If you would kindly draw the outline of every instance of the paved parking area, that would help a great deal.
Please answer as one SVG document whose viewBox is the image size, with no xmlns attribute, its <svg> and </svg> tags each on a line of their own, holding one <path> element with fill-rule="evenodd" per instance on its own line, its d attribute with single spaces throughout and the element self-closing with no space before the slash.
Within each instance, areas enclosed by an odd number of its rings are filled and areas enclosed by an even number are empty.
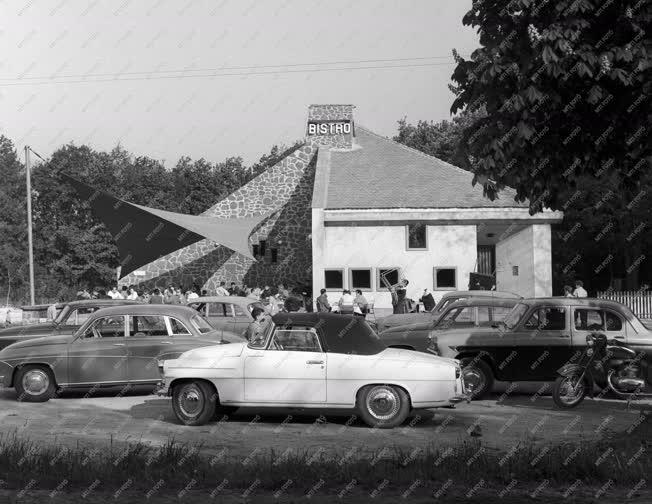
<svg viewBox="0 0 652 504">
<path fill-rule="evenodd" d="M 142 442 L 155 446 L 164 444 L 173 438 L 180 443 L 200 444 L 203 452 L 243 457 L 273 449 L 276 453 L 305 451 L 331 454 L 347 452 L 351 458 L 394 447 L 409 451 L 419 448 L 452 444 L 479 433 L 486 446 L 506 451 L 520 441 L 544 442 L 599 438 L 611 432 L 625 432 L 640 423 L 641 411 L 652 410 L 652 405 L 641 401 L 628 410 L 624 402 L 613 400 L 587 400 L 576 410 L 564 411 L 555 408 L 550 397 L 539 394 L 540 384 L 526 384 L 508 393 L 498 391 L 490 399 L 459 405 L 454 409 L 421 410 L 402 427 L 391 430 L 374 430 L 342 413 L 321 417 L 316 413 L 281 410 L 262 412 L 242 409 L 229 418 L 200 427 L 189 427 L 178 424 L 171 410 L 170 400 L 152 395 L 132 395 L 120 397 L 105 392 L 88 398 L 81 394 L 72 394 L 40 404 L 18 403 L 12 390 L 0 391 L 0 433 L 30 438 L 36 442 L 102 448 L 111 443 Z"/>
</svg>

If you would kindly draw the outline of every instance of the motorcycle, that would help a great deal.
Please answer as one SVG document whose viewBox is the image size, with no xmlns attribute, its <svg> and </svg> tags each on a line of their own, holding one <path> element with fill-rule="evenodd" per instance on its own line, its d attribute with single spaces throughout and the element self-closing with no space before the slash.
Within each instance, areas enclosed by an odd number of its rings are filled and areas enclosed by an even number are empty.
<svg viewBox="0 0 652 504">
<path fill-rule="evenodd" d="M 617 340 L 608 340 L 604 334 L 594 333 L 586 337 L 587 346 L 577 363 L 568 363 L 558 370 L 559 375 L 554 384 L 552 394 L 554 403 L 560 408 L 569 409 L 576 407 L 584 400 L 586 396 L 594 397 L 593 391 L 596 384 L 603 389 L 600 395 L 611 391 L 619 397 L 627 399 L 628 403 L 640 395 L 645 386 L 645 373 L 647 366 L 642 360 L 643 354 L 638 354 L 632 349 Z"/>
</svg>

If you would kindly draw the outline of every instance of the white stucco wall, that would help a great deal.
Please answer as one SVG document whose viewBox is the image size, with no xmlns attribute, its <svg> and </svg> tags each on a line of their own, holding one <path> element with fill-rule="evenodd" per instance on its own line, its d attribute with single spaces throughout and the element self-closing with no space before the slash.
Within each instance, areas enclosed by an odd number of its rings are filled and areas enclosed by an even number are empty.
<svg viewBox="0 0 652 504">
<path fill-rule="evenodd" d="M 551 238 L 550 224 L 538 224 L 528 226 L 522 230 L 498 242 L 496 246 L 496 278 L 497 290 L 508 291 L 528 297 L 552 296 Z M 518 276 L 513 275 L 513 266 L 518 266 Z"/>
<path fill-rule="evenodd" d="M 368 226 L 324 226 L 322 222 L 322 210 L 313 209 L 313 288 L 316 297 L 324 284 L 324 269 L 341 268 L 345 270 L 344 287 L 349 288 L 349 280 L 348 269 L 373 267 L 372 277 L 373 291 L 364 294 L 370 302 L 373 298 L 376 308 L 391 308 L 391 296 L 383 286 L 378 284 L 377 268 L 401 267 L 409 281 L 408 296 L 416 300 L 425 288 L 433 289 L 433 267 L 457 267 L 457 290 L 467 290 L 469 273 L 475 270 L 477 252 L 476 225 L 428 225 L 428 251 L 406 251 L 406 229 L 404 225 Z M 335 302 L 340 298 L 341 291 L 328 291 L 330 301 Z M 433 296 L 438 300 L 446 291 L 433 291 Z"/>
</svg>

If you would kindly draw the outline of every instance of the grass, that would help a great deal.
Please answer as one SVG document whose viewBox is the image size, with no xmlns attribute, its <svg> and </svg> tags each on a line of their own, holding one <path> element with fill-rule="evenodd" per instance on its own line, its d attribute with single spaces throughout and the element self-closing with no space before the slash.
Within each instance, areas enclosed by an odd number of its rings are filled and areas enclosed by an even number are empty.
<svg viewBox="0 0 652 504">
<path fill-rule="evenodd" d="M 583 442 L 544 446 L 525 443 L 517 445 L 509 452 L 497 452 L 474 440 L 461 442 L 454 446 L 408 451 L 397 449 L 373 453 L 366 459 L 355 458 L 345 451 L 334 457 L 318 452 L 255 452 L 245 459 L 201 453 L 201 446 L 182 444 L 172 439 L 160 448 L 138 443 L 121 446 L 112 445 L 103 450 L 84 448 L 71 449 L 60 446 L 40 446 L 15 434 L 0 436 L 0 478 L 5 489 L 24 488 L 47 490 L 60 488 L 65 480 L 65 491 L 88 488 L 110 482 L 112 487 L 128 481 L 129 490 L 149 490 L 162 481 L 182 488 L 189 483 L 193 489 L 214 489 L 227 480 L 229 490 L 248 490 L 256 480 L 256 488 L 276 490 L 291 480 L 292 489 L 308 490 L 321 480 L 323 488 L 341 488 L 355 480 L 357 488 L 376 488 L 385 480 L 391 481 L 392 485 L 408 487 L 419 479 L 419 492 L 435 490 L 450 479 L 456 483 L 472 485 L 482 478 L 487 486 L 504 486 L 515 480 L 521 483 L 539 483 L 546 480 L 552 485 L 565 485 L 580 480 L 589 485 L 600 485 L 609 480 L 616 486 L 631 486 L 652 475 L 652 459 L 639 440 L 608 439 L 598 442 Z"/>
</svg>

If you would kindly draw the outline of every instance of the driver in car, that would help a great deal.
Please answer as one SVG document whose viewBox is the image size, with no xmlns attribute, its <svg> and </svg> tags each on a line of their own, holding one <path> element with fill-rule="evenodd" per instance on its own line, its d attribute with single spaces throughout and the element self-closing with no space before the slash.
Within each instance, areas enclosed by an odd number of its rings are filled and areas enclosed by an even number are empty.
<svg viewBox="0 0 652 504">
<path fill-rule="evenodd" d="M 265 313 L 264 309 L 258 307 L 254 307 L 251 313 L 253 320 L 249 325 L 246 332 L 246 337 L 249 342 L 259 343 L 264 334 L 264 327 L 263 320 L 264 322 Z"/>
</svg>

